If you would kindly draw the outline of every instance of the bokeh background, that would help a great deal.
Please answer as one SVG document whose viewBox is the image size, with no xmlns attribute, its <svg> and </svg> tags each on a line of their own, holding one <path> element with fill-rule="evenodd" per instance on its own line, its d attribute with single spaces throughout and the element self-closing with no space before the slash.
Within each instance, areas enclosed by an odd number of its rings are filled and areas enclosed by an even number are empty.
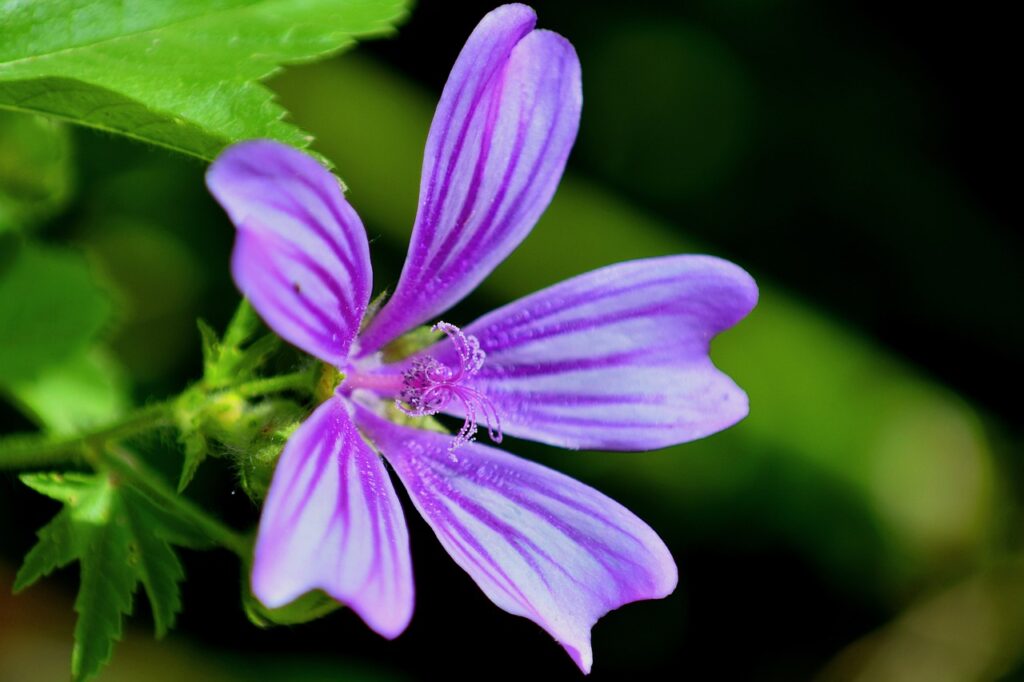
<svg viewBox="0 0 1024 682">
<path fill-rule="evenodd" d="M 1024 339 L 1024 253 L 1010 146 L 1020 119 L 1005 101 L 1016 77 L 1010 70 L 1011 21 L 982 4 L 924 11 L 911 4 L 756 0 L 594 2 L 537 3 L 541 24 L 571 38 L 583 63 L 585 103 L 579 139 L 553 204 L 525 244 L 450 317 L 456 323 L 571 275 L 624 259 L 687 252 L 713 253 L 742 264 L 762 285 L 761 303 L 748 319 L 715 341 L 712 357 L 751 394 L 751 417 L 732 429 L 699 442 L 650 453 L 569 453 L 511 440 L 505 448 L 568 473 L 621 501 L 661 533 L 680 565 L 681 585 L 669 599 L 632 605 L 606 617 L 594 630 L 595 680 L 672 674 L 694 679 L 959 681 L 1024 677 L 1024 555 L 1021 551 L 1024 475 L 1018 383 Z M 179 627 L 164 643 L 153 643 L 143 599 L 103 680 L 303 680 L 579 677 L 571 661 L 539 627 L 495 609 L 446 555 L 415 513 L 409 513 L 418 607 L 410 629 L 395 642 L 382 641 L 345 610 L 309 625 L 258 630 L 239 606 L 239 566 L 227 552 L 182 552 L 188 576 Z M 140 403 L 176 393 L 201 374 L 197 316 L 222 328 L 238 300 L 227 270 L 233 230 L 203 188 L 201 163 L 81 129 L 56 129 L 52 156 L 74 161 L 53 185 L 69 198 L 41 231 L 44 239 L 81 248 L 118 303 L 117 323 L 109 329 L 110 367 Z M 415 210 L 423 143 L 438 94 L 463 41 L 492 3 L 420 2 L 396 34 L 322 63 L 288 69 L 270 83 L 297 123 L 318 136 L 314 147 L 333 161 L 370 233 L 377 288 L 396 282 Z M 56 506 L 0 472 L 0 681 L 57 680 L 67 677 L 77 571 L 74 567 L 14 598 L 9 593 L 15 569 Z M 258 514 L 221 461 L 204 465 L 190 491 L 238 528 L 251 527 Z M 4 404 L 0 424 L 4 432 L 31 429 L 31 421 Z M 179 462 L 167 438 L 168 472 Z"/>
</svg>

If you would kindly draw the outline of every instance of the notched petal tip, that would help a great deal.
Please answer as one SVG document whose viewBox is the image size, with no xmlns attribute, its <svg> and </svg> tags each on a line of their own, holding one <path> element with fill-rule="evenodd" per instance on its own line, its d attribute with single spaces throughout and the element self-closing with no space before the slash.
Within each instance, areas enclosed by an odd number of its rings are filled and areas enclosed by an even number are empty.
<svg viewBox="0 0 1024 682">
<path fill-rule="evenodd" d="M 714 293 L 707 294 L 718 297 L 720 301 L 718 305 L 721 314 L 715 334 L 722 332 L 737 324 L 753 311 L 759 300 L 759 288 L 754 278 L 742 267 L 728 260 L 713 255 L 688 255 L 673 257 L 687 259 L 693 268 L 705 268 L 706 287 L 714 289 Z"/>
<path fill-rule="evenodd" d="M 710 361 L 710 341 L 747 315 L 757 301 L 757 289 L 751 277 L 737 265 L 709 256 L 673 256 L 618 263 L 572 278 L 494 311 L 464 329 L 477 338 L 488 360 L 473 379 L 472 387 L 491 401 L 507 434 L 574 449 L 649 450 L 702 438 L 734 424 L 748 414 L 748 395 Z M 442 363 L 451 363 L 455 354 L 450 342 L 444 341 L 426 351 Z M 454 416 L 465 417 L 457 403 L 443 409 Z"/>
<path fill-rule="evenodd" d="M 528 618 L 552 634 L 584 672 L 588 672 L 592 661 L 590 630 L 596 621 L 610 611 L 631 602 L 661 598 L 673 592 L 677 581 L 677 568 L 665 544 L 652 529 L 625 508 L 593 489 L 553 470 L 474 442 L 463 446 L 453 459 L 448 450 L 450 436 L 398 426 L 359 406 L 354 418 L 387 458 L 406 487 L 413 502 L 451 556 L 496 605 L 510 613 Z"/>
</svg>

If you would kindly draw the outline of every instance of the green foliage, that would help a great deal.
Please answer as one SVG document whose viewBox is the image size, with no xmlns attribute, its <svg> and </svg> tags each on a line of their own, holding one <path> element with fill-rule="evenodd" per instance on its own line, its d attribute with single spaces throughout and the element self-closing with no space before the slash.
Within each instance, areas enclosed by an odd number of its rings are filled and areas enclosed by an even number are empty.
<svg viewBox="0 0 1024 682">
<path fill-rule="evenodd" d="M 253 403 L 229 390 L 212 395 L 204 394 L 200 385 L 186 394 L 180 399 L 178 413 L 179 440 L 184 450 L 184 461 L 178 487 L 179 492 L 183 491 L 191 481 L 200 465 L 208 455 L 230 456 L 235 459 L 241 482 L 249 497 L 258 501 L 264 496 L 278 457 L 288 437 L 309 412 L 292 400 L 280 398 L 265 398 Z"/>
<path fill-rule="evenodd" d="M 198 320 L 203 358 L 203 380 L 180 398 L 178 413 L 179 440 L 184 449 L 184 462 L 178 486 L 179 493 L 188 486 L 200 465 L 212 451 L 210 439 L 215 439 L 235 451 L 246 452 L 249 459 L 256 457 L 266 444 L 257 440 L 270 438 L 275 446 L 271 467 L 281 449 L 273 436 L 282 423 L 290 423 L 303 416 L 297 406 L 289 401 L 268 401 L 255 405 L 250 404 L 241 396 L 228 390 L 211 398 L 210 392 L 256 378 L 256 371 L 280 346 L 280 339 L 274 334 L 265 334 L 254 342 L 249 342 L 264 328 L 260 319 L 247 300 L 242 299 L 221 341 L 215 330 L 202 320 Z"/>
<path fill-rule="evenodd" d="M 28 227 L 52 214 L 62 206 L 70 193 L 72 181 L 69 134 L 62 124 L 39 117 L 0 111 L 0 233 Z"/>
<path fill-rule="evenodd" d="M 113 475 L 103 474 L 25 474 L 20 479 L 29 487 L 64 504 L 64 509 L 38 532 L 38 541 L 28 554 L 15 579 L 14 591 L 23 590 L 51 572 L 76 560 L 80 563 L 80 586 L 74 609 L 78 614 L 72 658 L 72 676 L 76 681 L 92 678 L 110 659 L 114 642 L 121 638 L 124 615 L 131 613 L 133 594 L 141 582 L 151 604 L 157 637 L 162 637 L 173 625 L 181 606 L 179 585 L 185 575 L 171 545 L 202 546 L 205 539 L 172 517 L 151 499 Z"/>
<path fill-rule="evenodd" d="M 281 119 L 285 111 L 274 102 L 270 91 L 258 83 L 283 66 L 322 57 L 351 45 L 356 37 L 385 33 L 405 14 L 405 0 L 182 0 L 175 2 L 126 3 L 119 0 L 53 0 L 37 4 L 5 0 L 0 5 L 0 108 L 44 114 L 210 160 L 230 142 L 251 138 L 272 138 L 303 148 L 311 137 Z"/>
<path fill-rule="evenodd" d="M 206 275 L 198 264 L 195 245 L 187 242 L 174 230 L 167 228 L 173 225 L 173 217 L 162 223 L 122 214 L 104 201 L 108 187 L 102 185 L 82 199 L 97 202 L 99 208 L 80 223 L 82 229 L 76 236 L 114 292 L 118 323 L 106 340 L 134 380 L 144 383 L 181 364 L 194 346 L 194 336 L 190 327 L 197 314 Z M 140 183 L 117 191 L 138 191 L 143 201 L 155 201 L 157 193 Z M 134 175 L 134 169 L 125 168 L 124 175 Z M 154 157 L 167 158 L 164 153 Z"/>
<path fill-rule="evenodd" d="M 275 334 L 266 334 L 254 342 L 249 343 L 258 332 L 264 328 L 260 319 L 247 300 L 242 300 L 227 328 L 223 340 L 219 339 L 215 331 L 202 320 L 197 321 L 201 336 L 203 357 L 203 382 L 206 387 L 213 388 L 254 378 L 256 369 L 274 352 L 280 347 L 280 340 Z"/>
<path fill-rule="evenodd" d="M 70 361 L 92 342 L 108 321 L 112 310 L 106 293 L 96 282 L 84 258 L 79 253 L 36 245 L 27 244 L 14 248 L 10 261 L 0 265 L 0 349 L 0 386 L 35 380 L 49 367 Z"/>
<path fill-rule="evenodd" d="M 48 367 L 36 377 L 13 383 L 8 390 L 22 409 L 50 433 L 57 435 L 69 435 L 110 423 L 124 415 L 130 406 L 126 379 L 121 368 L 105 350 L 95 347 L 72 356 L 64 362 Z"/>
<path fill-rule="evenodd" d="M 258 405 L 248 414 L 249 418 L 264 420 L 259 428 L 249 430 L 254 435 L 245 446 L 233 448 L 240 483 L 249 498 L 256 502 L 262 501 L 266 495 L 279 457 L 287 441 L 308 414 L 308 410 L 291 401 L 285 400 L 267 400 Z"/>
</svg>

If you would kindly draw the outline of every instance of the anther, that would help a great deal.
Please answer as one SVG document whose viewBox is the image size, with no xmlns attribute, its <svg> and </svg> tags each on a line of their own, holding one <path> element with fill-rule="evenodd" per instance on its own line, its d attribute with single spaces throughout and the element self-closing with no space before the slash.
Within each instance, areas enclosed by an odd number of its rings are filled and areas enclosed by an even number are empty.
<svg viewBox="0 0 1024 682">
<path fill-rule="evenodd" d="M 483 393 L 467 384 L 483 366 L 486 356 L 475 336 L 464 334 L 457 326 L 440 321 L 433 327 L 449 336 L 459 360 L 459 366 L 453 369 L 429 356 L 417 358 L 403 374 L 403 387 L 394 404 L 405 414 L 416 417 L 434 415 L 443 410 L 453 399 L 458 400 L 465 415 L 465 420 L 449 448 L 449 453 L 465 444 L 474 441 L 481 418 L 487 425 L 489 436 L 494 442 L 501 443 L 502 437 L 499 416 L 493 403 Z"/>
</svg>

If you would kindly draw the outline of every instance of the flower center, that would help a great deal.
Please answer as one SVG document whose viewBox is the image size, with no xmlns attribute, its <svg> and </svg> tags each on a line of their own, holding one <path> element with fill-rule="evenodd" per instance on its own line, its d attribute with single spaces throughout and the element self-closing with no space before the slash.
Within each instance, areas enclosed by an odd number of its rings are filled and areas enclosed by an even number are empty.
<svg viewBox="0 0 1024 682">
<path fill-rule="evenodd" d="M 485 395 L 467 384 L 483 365 L 486 355 L 475 336 L 464 334 L 457 326 L 440 321 L 433 328 L 445 333 L 453 343 L 460 364 L 454 369 L 429 356 L 417 358 L 403 374 L 403 387 L 394 405 L 404 413 L 414 417 L 435 415 L 442 410 L 454 399 L 460 402 L 466 419 L 449 448 L 449 453 L 474 439 L 481 418 L 486 424 L 490 438 L 497 443 L 501 442 L 502 436 L 499 417 L 494 405 Z"/>
</svg>

